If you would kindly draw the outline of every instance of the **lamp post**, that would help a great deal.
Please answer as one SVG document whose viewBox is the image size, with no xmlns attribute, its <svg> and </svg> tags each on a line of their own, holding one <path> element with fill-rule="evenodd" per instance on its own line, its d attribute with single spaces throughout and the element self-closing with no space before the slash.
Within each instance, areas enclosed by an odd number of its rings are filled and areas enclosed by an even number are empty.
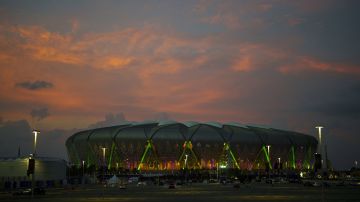
<svg viewBox="0 0 360 202">
<path fill-rule="evenodd" d="M 279 156 L 278 161 L 278 168 L 280 171 L 281 167 L 281 158 Z"/>
<path fill-rule="evenodd" d="M 184 168 L 185 166 L 185 181 L 187 184 L 187 174 L 188 176 L 187 170 L 187 166 L 188 154 L 185 154 L 185 160 L 184 158 L 185 164 Z"/>
<path fill-rule="evenodd" d="M 319 140 L 320 146 L 321 144 L 322 140 L 321 142 L 322 138 L 321 140 L 322 136 L 322 133 L 321 132 L 324 127 L 322 126 L 316 126 L 315 128 L 319 129 L 318 130 Z"/>
<path fill-rule="evenodd" d="M 40 134 L 40 131 L 33 130 L 32 132 L 34 135 L 34 142 L 33 155 L 35 158 L 36 152 L 37 139 L 37 135 Z"/>
<path fill-rule="evenodd" d="M 326 170 L 327 167 L 326 163 L 327 159 L 324 160 L 326 161 L 323 161 L 324 155 L 323 149 L 322 130 L 324 127 L 322 126 L 317 126 L 314 128 L 318 129 L 318 137 L 319 141 L 318 152 L 321 156 L 322 162 L 321 160 L 322 168 L 325 168 Z"/>
<path fill-rule="evenodd" d="M 268 158 L 269 162 L 267 163 L 271 164 L 270 151 L 270 147 L 272 146 L 268 145 L 266 146 L 267 148 Z"/>
<path fill-rule="evenodd" d="M 270 180 L 270 168 L 271 164 L 270 159 L 270 147 L 272 146 L 268 145 L 266 146 L 267 148 L 268 159 L 269 163 L 268 161 L 269 166 L 268 164 L 269 168 L 268 173 L 268 177 Z"/>
<path fill-rule="evenodd" d="M 103 182 L 105 179 L 105 173 L 106 169 L 105 171 L 106 167 L 106 148 L 104 147 L 102 148 L 103 156 L 103 167 L 104 165 L 103 174 Z"/>
<path fill-rule="evenodd" d="M 270 160 L 270 147 L 272 146 L 268 145 L 267 146 L 267 150 L 269 158 Z"/>
<path fill-rule="evenodd" d="M 86 161 L 82 160 L 82 183 L 85 184 L 84 181 L 84 170 L 85 172 L 84 168 L 85 169 L 84 165 L 85 167 L 85 162 Z"/>
<path fill-rule="evenodd" d="M 36 168 L 35 163 L 36 150 L 37 140 L 37 136 L 40 132 L 41 131 L 33 130 L 32 132 L 34 135 L 34 140 L 33 155 L 32 154 L 34 161 L 34 167 L 32 175 L 32 184 L 31 182 L 32 186 L 31 193 L 32 199 L 34 195 L 35 183 L 35 166 Z"/>
</svg>

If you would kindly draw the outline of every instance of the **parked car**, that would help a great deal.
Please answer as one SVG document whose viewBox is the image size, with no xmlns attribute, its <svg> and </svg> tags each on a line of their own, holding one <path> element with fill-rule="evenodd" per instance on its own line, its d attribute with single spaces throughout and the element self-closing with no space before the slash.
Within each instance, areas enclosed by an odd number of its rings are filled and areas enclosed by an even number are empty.
<svg viewBox="0 0 360 202">
<path fill-rule="evenodd" d="M 138 188 L 140 186 L 146 186 L 148 184 L 144 181 L 139 181 L 137 184 Z"/>
<path fill-rule="evenodd" d="M 169 187 L 167 188 L 171 189 L 175 189 L 176 187 L 175 183 L 174 182 L 170 182 L 172 183 L 169 183 Z"/>
<path fill-rule="evenodd" d="M 30 188 L 25 188 L 27 189 L 22 189 L 17 191 L 12 194 L 14 195 L 31 195 L 32 193 L 32 189 Z M 43 195 L 45 194 L 45 190 L 44 188 L 36 187 L 38 188 L 34 188 L 34 195 Z"/>
</svg>

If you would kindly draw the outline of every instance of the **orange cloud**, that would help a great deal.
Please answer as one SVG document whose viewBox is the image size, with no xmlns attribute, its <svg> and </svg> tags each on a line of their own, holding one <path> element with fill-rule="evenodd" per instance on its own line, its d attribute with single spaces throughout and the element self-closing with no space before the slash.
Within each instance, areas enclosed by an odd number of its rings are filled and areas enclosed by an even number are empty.
<svg viewBox="0 0 360 202">
<path fill-rule="evenodd" d="M 291 18 L 289 19 L 288 20 L 288 24 L 291 26 L 295 26 L 300 24 L 304 22 L 304 19 L 298 18 Z"/>
<path fill-rule="evenodd" d="M 294 57 L 293 62 L 289 64 L 280 66 L 278 69 L 281 72 L 286 74 L 290 73 L 294 73 L 303 71 L 308 70 L 322 71 L 333 72 L 349 74 L 359 74 L 360 72 L 360 67 L 356 65 L 342 64 L 330 62 L 323 61 L 310 57 L 306 57 L 302 56 L 304 57 Z"/>
<path fill-rule="evenodd" d="M 101 60 L 97 61 L 97 62 L 96 66 L 101 67 L 102 67 L 105 69 L 121 69 L 126 67 L 135 62 L 135 60 L 133 57 L 129 57 L 111 56 L 107 56 L 109 57 L 105 57 Z"/>
<path fill-rule="evenodd" d="M 236 71 L 250 71 L 252 68 L 252 64 L 253 66 L 251 56 L 247 55 L 242 57 L 236 61 L 235 62 L 233 66 L 233 69 Z"/>
</svg>

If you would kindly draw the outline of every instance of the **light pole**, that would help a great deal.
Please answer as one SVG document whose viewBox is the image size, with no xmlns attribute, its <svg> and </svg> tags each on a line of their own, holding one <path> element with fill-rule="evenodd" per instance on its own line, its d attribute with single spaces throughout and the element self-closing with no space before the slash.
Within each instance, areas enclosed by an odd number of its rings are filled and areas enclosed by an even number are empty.
<svg viewBox="0 0 360 202">
<path fill-rule="evenodd" d="M 82 160 L 82 183 L 85 184 L 84 181 L 84 172 L 85 166 L 84 168 L 85 164 L 85 162 L 86 161 Z"/>
<path fill-rule="evenodd" d="M 187 170 L 187 166 L 188 154 L 185 154 L 185 160 L 184 158 L 185 164 L 185 181 L 187 184 L 187 174 L 188 176 Z"/>
<path fill-rule="evenodd" d="M 324 127 L 322 126 L 316 126 L 317 127 L 314 127 L 318 129 L 319 141 L 321 147 L 322 141 L 322 133 L 321 132 Z"/>
<path fill-rule="evenodd" d="M 272 146 L 268 145 L 267 146 L 267 150 L 269 158 L 270 160 L 270 147 Z"/>
<path fill-rule="evenodd" d="M 354 161 L 355 165 L 356 170 L 358 166 L 358 161 L 356 160 Z"/>
<path fill-rule="evenodd" d="M 268 160 L 267 158 L 268 162 L 269 166 L 268 164 L 269 167 L 268 172 L 268 177 L 270 180 L 270 168 L 271 164 L 270 159 L 270 147 L 272 146 L 268 145 L 267 144 L 267 148 Z"/>
<path fill-rule="evenodd" d="M 269 162 L 267 163 L 271 164 L 270 157 L 270 147 L 272 146 L 268 145 L 267 146 L 268 160 Z"/>
<path fill-rule="evenodd" d="M 31 193 L 33 199 L 34 194 L 35 184 L 35 166 L 36 168 L 35 163 L 36 150 L 37 140 L 37 136 L 40 132 L 41 131 L 33 130 L 32 132 L 34 135 L 34 140 L 33 155 L 34 163 L 34 167 L 32 175 L 32 184 L 31 182 L 32 186 Z"/>
<path fill-rule="evenodd" d="M 103 156 L 103 167 L 104 165 L 103 173 L 104 171 L 103 176 L 103 182 L 105 179 L 105 173 L 106 169 L 105 171 L 106 167 L 106 148 L 104 147 L 102 148 Z"/>
<path fill-rule="evenodd" d="M 322 129 L 325 127 L 321 126 L 317 126 L 314 128 L 318 129 L 318 135 L 319 141 L 318 152 L 321 156 L 322 162 L 321 161 L 322 167 L 323 168 L 327 169 L 325 168 L 327 168 L 326 162 L 327 160 L 326 158 L 324 162 L 323 160 L 324 156 L 323 148 L 322 137 Z"/>
<path fill-rule="evenodd" d="M 34 158 L 36 154 L 37 137 L 37 135 L 40 134 L 40 131 L 33 130 L 32 132 L 34 135 L 34 141 L 33 154 Z"/>
<path fill-rule="evenodd" d="M 281 165 L 281 158 L 279 156 L 278 161 L 278 168 L 280 171 Z"/>
</svg>

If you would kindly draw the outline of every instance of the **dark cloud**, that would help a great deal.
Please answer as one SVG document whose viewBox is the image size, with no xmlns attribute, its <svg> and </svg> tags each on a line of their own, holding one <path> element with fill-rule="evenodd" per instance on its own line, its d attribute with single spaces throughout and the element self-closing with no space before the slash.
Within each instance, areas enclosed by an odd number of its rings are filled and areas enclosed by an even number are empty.
<svg viewBox="0 0 360 202">
<path fill-rule="evenodd" d="M 33 109 L 30 113 L 31 117 L 37 120 L 38 121 L 39 121 L 49 116 L 50 115 L 48 111 L 48 108 L 44 107 L 45 108 L 41 108 Z"/>
<path fill-rule="evenodd" d="M 32 82 L 28 81 L 24 81 L 26 82 L 16 83 L 16 85 L 14 86 L 22 88 L 29 90 L 37 90 L 49 88 L 53 88 L 54 86 L 54 84 L 46 81 L 36 81 Z"/>
<path fill-rule="evenodd" d="M 21 151 L 21 155 L 24 156 L 28 155 L 33 152 L 33 137 L 32 130 L 29 124 L 26 120 L 18 120 L 14 121 L 3 121 L 3 123 L 0 127 L 0 135 L 2 139 L 0 142 L 0 157 L 13 157 L 17 156 L 19 146 Z M 64 159 L 67 159 L 66 153 L 65 143 L 66 139 L 73 134 L 79 131 L 79 129 L 62 130 L 58 129 L 54 129 L 49 131 L 41 130 L 37 140 L 37 148 L 36 148 L 38 156 L 56 157 Z"/>
<path fill-rule="evenodd" d="M 31 132 L 31 128 L 26 120 L 19 120 L 15 121 L 4 121 L 2 125 L 0 125 L 0 135 L 2 139 L 0 142 L 0 156 L 10 157 L 14 157 L 17 156 L 18 148 L 19 147 L 21 148 L 21 152 L 23 155 L 32 153 L 32 145 L 33 141 Z"/>
<path fill-rule="evenodd" d="M 356 119 L 360 118 L 360 83 L 358 84 L 351 84 L 340 86 L 342 87 L 334 86 L 331 90 L 331 92 L 326 93 L 322 95 L 320 94 L 321 98 L 315 103 L 309 107 L 309 111 L 317 112 L 325 116 L 328 116 L 349 119 Z"/>
<path fill-rule="evenodd" d="M 124 114 L 121 112 L 117 114 L 114 114 L 110 113 L 105 116 L 105 120 L 89 125 L 89 128 L 97 128 L 110 126 L 117 125 L 127 122 L 127 121 Z"/>
<path fill-rule="evenodd" d="M 67 130 L 61 129 L 53 129 L 55 130 L 43 131 L 39 131 L 41 132 L 39 136 L 38 137 L 37 149 L 37 153 L 41 156 L 55 157 L 65 159 L 67 159 L 67 153 L 65 145 L 66 140 L 68 137 L 83 129 L 71 129 Z"/>
</svg>

